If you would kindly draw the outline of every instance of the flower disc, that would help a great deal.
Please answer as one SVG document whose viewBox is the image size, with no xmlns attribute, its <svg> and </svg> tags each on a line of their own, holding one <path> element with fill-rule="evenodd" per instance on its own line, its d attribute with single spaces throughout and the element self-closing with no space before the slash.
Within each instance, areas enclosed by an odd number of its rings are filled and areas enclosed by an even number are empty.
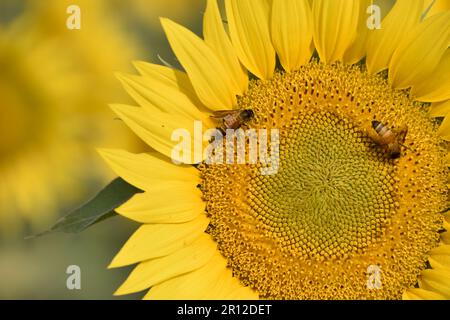
<svg viewBox="0 0 450 320">
<path fill-rule="evenodd" d="M 261 175 L 261 165 L 202 165 L 202 189 L 211 221 L 208 231 L 218 243 L 220 251 L 226 258 L 235 275 L 245 284 L 256 290 L 262 298 L 291 299 L 312 299 L 401 298 L 404 288 L 416 285 L 419 272 L 426 268 L 427 253 L 437 244 L 442 226 L 441 212 L 446 204 L 445 165 L 442 161 L 444 152 L 434 124 L 426 114 L 426 106 L 414 104 L 406 94 L 392 90 L 382 76 L 370 76 L 356 67 L 346 67 L 339 64 L 325 65 L 313 62 L 298 71 L 287 73 L 277 73 L 272 81 L 253 81 L 248 92 L 239 102 L 239 108 L 252 109 L 256 116 L 247 126 L 257 129 L 280 129 L 279 171 L 273 175 Z M 367 135 L 373 119 L 379 121 L 395 132 L 404 124 L 409 128 L 400 159 L 394 160 Z M 374 267 L 381 271 L 381 288 L 372 288 L 368 282 Z"/>
</svg>

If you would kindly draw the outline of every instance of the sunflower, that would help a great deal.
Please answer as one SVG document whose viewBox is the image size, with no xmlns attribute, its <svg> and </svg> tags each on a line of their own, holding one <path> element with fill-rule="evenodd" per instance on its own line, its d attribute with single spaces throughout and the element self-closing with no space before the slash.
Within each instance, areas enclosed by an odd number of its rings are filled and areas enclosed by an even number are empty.
<svg viewBox="0 0 450 320">
<path fill-rule="evenodd" d="M 133 147 L 135 139 L 125 130 L 125 126 L 111 117 L 106 98 L 114 94 L 118 98 L 115 81 L 106 81 L 107 76 L 117 68 L 125 68 L 131 58 L 136 55 L 137 50 L 115 50 L 103 64 L 94 61 L 90 64 L 80 58 L 83 50 L 92 50 L 86 56 L 91 55 L 94 49 L 84 41 L 75 41 L 84 35 L 66 29 L 67 33 L 51 35 L 42 31 L 43 25 L 38 22 L 42 14 L 28 6 L 23 6 L 0 27 L 0 208 L 0 236 L 16 236 L 28 223 L 32 232 L 42 231 L 60 209 L 66 209 L 87 194 L 87 186 L 105 182 L 111 175 L 98 159 L 92 146 L 102 143 L 117 147 Z M 98 36 L 97 51 L 112 43 L 107 38 Z M 115 37 L 122 39 L 119 43 L 134 48 L 133 42 L 116 32 Z M 56 14 L 67 19 L 65 8 Z M 95 92 L 88 86 L 96 82 Z M 48 10 L 52 6 L 46 2 Z"/>
<path fill-rule="evenodd" d="M 385 16 L 380 29 L 367 30 L 367 8 L 372 1 L 328 0 L 226 0 L 226 29 L 216 0 L 207 0 L 202 39 L 175 22 L 162 17 L 161 22 L 171 46 L 184 71 L 143 62 L 134 63 L 140 75 L 119 75 L 120 82 L 140 106 L 113 105 L 112 109 L 138 135 L 153 148 L 155 152 L 135 154 L 120 150 L 100 150 L 102 156 L 117 174 L 144 191 L 117 209 L 120 214 L 143 224 L 132 236 L 110 264 L 112 268 L 138 264 L 116 294 L 121 295 L 149 289 L 147 299 L 450 299 L 450 249 L 448 203 L 448 141 L 450 137 L 450 82 L 450 10 L 426 16 L 424 1 L 399 0 Z M 184 127 L 195 138 L 194 121 L 202 121 L 204 130 L 218 126 L 210 117 L 215 110 L 251 109 L 255 116 L 245 126 L 255 129 L 279 129 L 279 169 L 276 175 L 261 175 L 261 165 L 211 164 L 199 160 L 195 153 L 190 161 L 172 157 L 180 166 L 171 162 L 172 151 L 178 142 L 171 139 L 173 130 Z M 398 133 L 403 126 L 408 128 L 399 158 L 394 159 L 368 135 L 371 125 L 380 122 L 385 130 Z M 379 286 L 370 287 L 373 270 L 377 270 Z"/>
</svg>

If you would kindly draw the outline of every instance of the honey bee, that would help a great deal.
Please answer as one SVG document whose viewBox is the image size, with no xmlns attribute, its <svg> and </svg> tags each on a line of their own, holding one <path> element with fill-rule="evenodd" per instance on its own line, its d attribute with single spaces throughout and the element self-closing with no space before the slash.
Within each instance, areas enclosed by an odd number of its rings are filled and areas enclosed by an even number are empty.
<svg viewBox="0 0 450 320">
<path fill-rule="evenodd" d="M 231 129 L 236 130 L 240 128 L 243 124 L 249 121 L 254 118 L 254 112 L 249 109 L 241 109 L 237 110 L 227 110 L 215 111 L 211 117 L 216 120 L 222 122 L 222 127 L 217 128 L 219 129 L 224 136 L 227 129 Z"/>
<path fill-rule="evenodd" d="M 379 121 L 373 120 L 370 128 L 368 132 L 369 137 L 378 145 L 382 148 L 383 151 L 387 154 L 390 159 L 398 159 L 401 155 L 401 145 L 407 148 L 403 143 L 405 142 L 406 136 L 408 132 L 408 128 L 406 125 L 402 125 L 396 132 L 392 130 Z"/>
</svg>

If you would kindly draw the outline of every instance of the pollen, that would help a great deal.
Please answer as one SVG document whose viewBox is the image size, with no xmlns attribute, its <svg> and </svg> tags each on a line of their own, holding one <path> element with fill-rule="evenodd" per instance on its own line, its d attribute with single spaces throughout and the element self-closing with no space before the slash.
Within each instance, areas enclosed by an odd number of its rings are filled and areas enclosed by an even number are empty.
<svg viewBox="0 0 450 320">
<path fill-rule="evenodd" d="M 443 227 L 442 212 L 447 206 L 447 171 L 443 141 L 436 134 L 437 124 L 427 116 L 427 105 L 415 103 L 406 92 L 392 90 L 383 75 L 370 76 L 358 66 L 328 65 L 312 62 L 300 70 L 288 73 L 277 73 L 271 81 L 253 80 L 247 94 L 239 100 L 239 108 L 253 110 L 255 118 L 247 124 L 252 129 L 280 129 L 279 172 L 273 176 L 261 175 L 261 165 L 201 165 L 202 181 L 201 188 L 210 222 L 207 232 L 214 238 L 233 273 L 244 285 L 253 287 L 263 299 L 400 299 L 404 290 L 416 284 L 421 271 L 427 267 L 427 253 L 439 243 L 439 233 Z M 374 119 L 394 130 L 406 124 L 409 129 L 400 158 L 393 160 L 366 133 Z M 374 265 L 381 270 L 381 287 L 375 289 L 367 284 Z"/>
</svg>

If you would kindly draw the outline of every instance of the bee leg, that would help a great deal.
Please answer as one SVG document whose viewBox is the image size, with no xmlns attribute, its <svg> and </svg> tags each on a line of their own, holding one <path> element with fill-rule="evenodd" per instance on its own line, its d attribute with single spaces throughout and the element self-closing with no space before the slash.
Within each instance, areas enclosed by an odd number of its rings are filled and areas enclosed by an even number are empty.
<svg viewBox="0 0 450 320">
<path fill-rule="evenodd" d="M 399 133 L 398 134 L 399 142 L 403 144 L 405 142 L 407 133 L 408 133 L 408 127 L 405 125 L 401 125 L 398 130 Z"/>
</svg>

